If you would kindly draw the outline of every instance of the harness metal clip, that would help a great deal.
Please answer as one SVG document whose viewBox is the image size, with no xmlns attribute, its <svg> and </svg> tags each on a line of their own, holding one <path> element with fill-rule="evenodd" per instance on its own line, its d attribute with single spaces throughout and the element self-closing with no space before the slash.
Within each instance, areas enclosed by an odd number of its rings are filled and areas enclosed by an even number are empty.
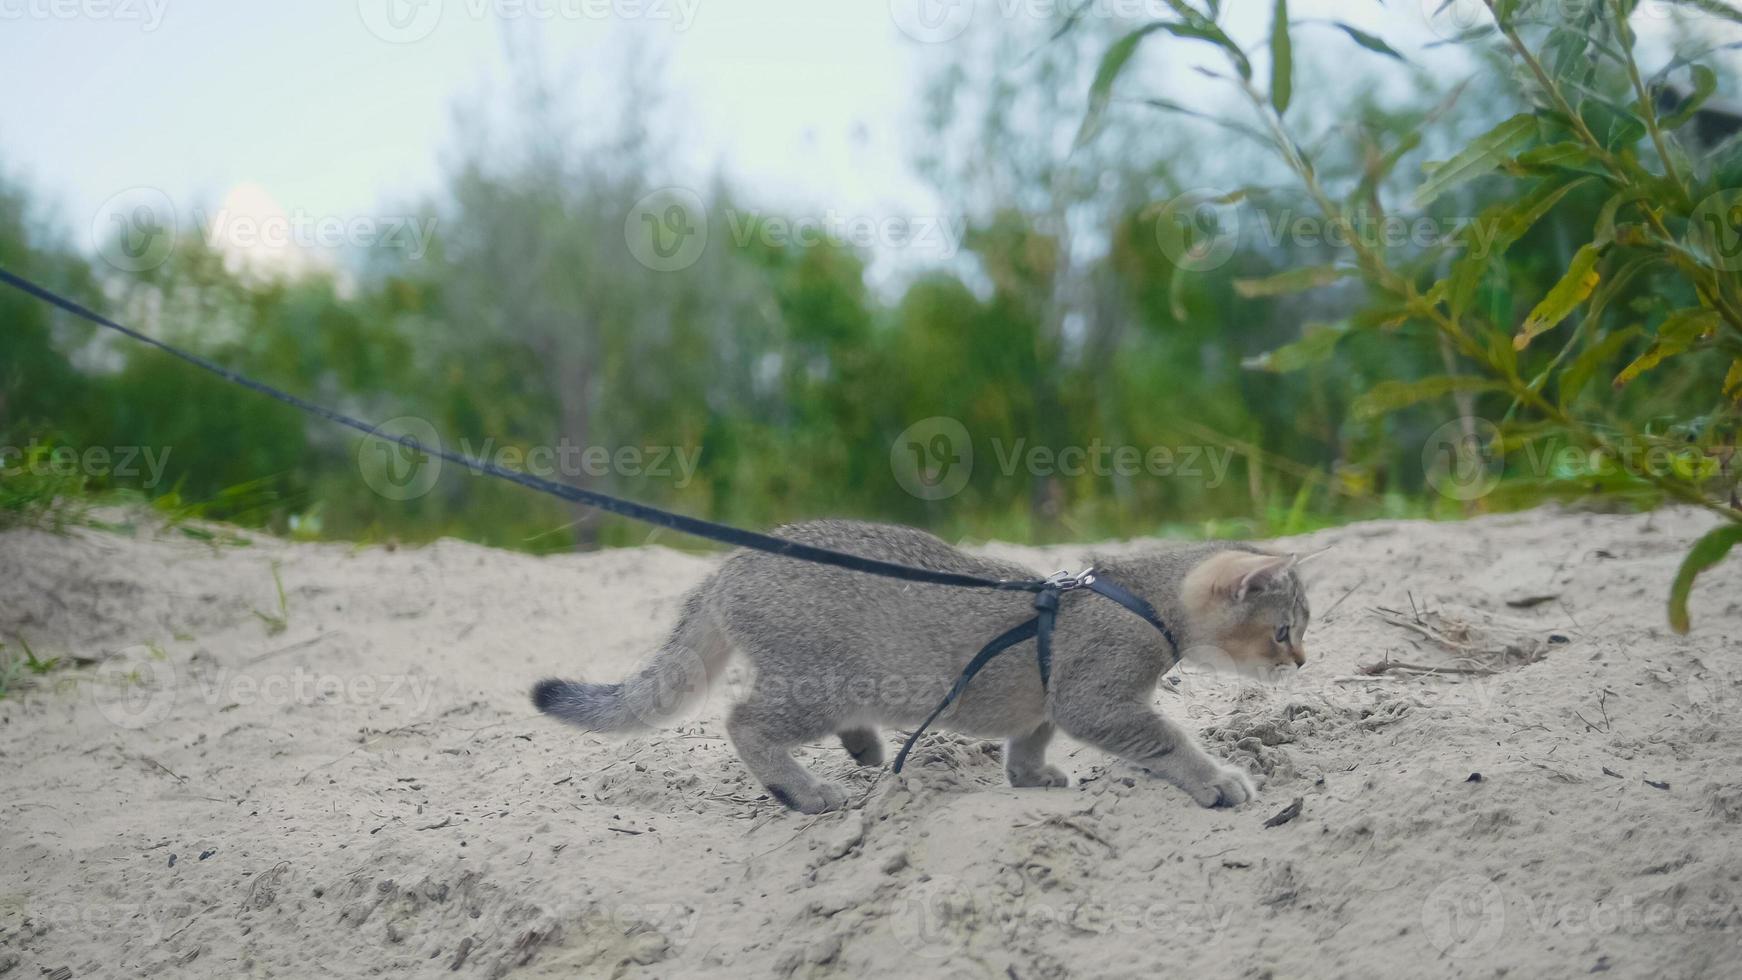
<svg viewBox="0 0 1742 980">
<path fill-rule="evenodd" d="M 1095 582 L 1095 569 L 1091 566 L 1078 573 L 1073 574 L 1065 570 L 1058 571 L 1044 580 L 1047 586 L 1060 592 L 1064 592 L 1086 587 Z"/>
</svg>

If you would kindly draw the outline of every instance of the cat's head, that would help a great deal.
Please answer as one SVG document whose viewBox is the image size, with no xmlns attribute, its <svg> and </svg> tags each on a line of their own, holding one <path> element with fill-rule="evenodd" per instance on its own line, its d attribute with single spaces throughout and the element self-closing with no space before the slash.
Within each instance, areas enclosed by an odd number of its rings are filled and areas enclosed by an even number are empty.
<svg viewBox="0 0 1742 980">
<path fill-rule="evenodd" d="M 1214 666 L 1260 677 L 1302 666 L 1306 663 L 1305 634 L 1311 615 L 1298 570 L 1298 557 L 1232 548 L 1212 552 L 1190 570 L 1180 594 L 1191 623 L 1191 647 L 1183 653 L 1189 659 L 1209 662 Z"/>
</svg>

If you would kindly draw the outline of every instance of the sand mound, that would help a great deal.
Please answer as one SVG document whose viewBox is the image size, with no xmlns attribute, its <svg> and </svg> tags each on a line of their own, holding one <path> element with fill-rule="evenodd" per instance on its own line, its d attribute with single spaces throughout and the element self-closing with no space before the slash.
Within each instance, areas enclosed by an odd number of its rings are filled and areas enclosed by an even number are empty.
<svg viewBox="0 0 1742 980">
<path fill-rule="evenodd" d="M 524 692 L 541 675 L 616 679 L 657 643 L 710 560 L 658 548 L 540 559 L 448 541 L 416 550 L 297 544 L 257 536 L 218 546 L 178 533 L 0 534 L 0 639 L 61 663 L 0 701 L 0 977 L 412 975 L 508 976 L 935 975 L 1038 977 L 1151 974 L 1211 977 L 1458 975 L 1734 976 L 1742 949 L 1742 739 L 1735 724 L 1742 701 L 1742 561 L 1714 568 L 1697 589 L 1692 637 L 1665 628 L 1662 601 L 1680 556 L 1711 518 L 1682 510 L 1625 518 L 1544 511 L 1459 524 L 1377 523 L 1318 533 L 1289 546 L 1337 546 L 1312 566 L 1311 663 L 1283 687 L 1258 688 L 1191 672 L 1156 693 L 1158 707 L 1200 732 L 1212 750 L 1268 778 L 1258 800 L 1237 811 L 1207 811 L 1139 769 L 1066 741 L 1051 754 L 1075 779 L 1068 791 L 1005 788 L 996 746 L 946 733 L 927 736 L 903 777 L 855 767 L 833 743 L 804 749 L 805 763 L 855 792 L 852 810 L 798 817 L 768 802 L 724 741 L 719 692 L 684 726 L 645 739 L 611 740 L 562 728 L 532 713 Z M 1045 571 L 1076 558 L 1076 549 L 987 548 Z"/>
</svg>

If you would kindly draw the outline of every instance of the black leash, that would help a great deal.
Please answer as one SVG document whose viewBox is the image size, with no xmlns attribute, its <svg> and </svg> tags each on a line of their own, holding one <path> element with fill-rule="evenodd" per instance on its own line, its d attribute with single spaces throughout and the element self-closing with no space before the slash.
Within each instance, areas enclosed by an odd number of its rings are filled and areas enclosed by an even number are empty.
<svg viewBox="0 0 1742 980">
<path fill-rule="evenodd" d="M 277 400 L 313 416 L 565 500 L 714 541 L 789 558 L 917 583 L 1035 593 L 1036 616 L 988 644 L 969 664 L 942 703 L 909 738 L 893 766 L 898 773 L 920 734 L 964 691 L 971 678 L 1000 652 L 1032 636 L 1037 642 L 1037 659 L 1044 688 L 1050 683 L 1051 637 L 1062 592 L 1086 587 L 1124 606 L 1160 631 L 1177 658 L 1177 644 L 1170 630 L 1146 601 L 1111 582 L 1099 579 L 1089 570 L 1074 577 L 1062 572 L 1042 581 L 1006 580 L 919 568 L 850 554 L 688 516 L 524 473 L 448 449 L 426 447 L 412 436 L 384 434 L 379 427 L 252 379 L 212 361 L 134 330 L 32 281 L 0 268 L 1 281 L 66 312 L 151 346 L 242 387 Z"/>
<path fill-rule="evenodd" d="M 892 766 L 894 772 L 900 773 L 909 754 L 923 733 L 966 689 L 972 678 L 993 659 L 1008 648 L 1031 638 L 1036 639 L 1036 655 L 1043 689 L 1049 689 L 1051 668 L 1051 637 L 1062 594 L 1084 587 L 1121 605 L 1150 624 L 1165 637 L 1176 664 L 1179 656 L 1177 642 L 1171 630 L 1147 601 L 1111 581 L 1098 576 L 1092 567 L 1076 575 L 1060 572 L 1042 582 L 1043 587 L 1034 599 L 1035 616 L 991 641 L 971 660 L 941 702 L 908 737 Z"/>
</svg>

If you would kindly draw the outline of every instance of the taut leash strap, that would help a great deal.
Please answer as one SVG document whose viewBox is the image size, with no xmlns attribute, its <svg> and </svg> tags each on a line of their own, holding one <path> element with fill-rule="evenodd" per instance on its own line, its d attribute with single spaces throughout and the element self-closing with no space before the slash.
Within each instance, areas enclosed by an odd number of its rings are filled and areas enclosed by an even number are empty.
<svg viewBox="0 0 1742 980">
<path fill-rule="evenodd" d="M 917 583 L 1035 593 L 1035 616 L 991 641 L 970 661 L 941 703 L 907 739 L 893 766 L 898 774 L 919 737 L 965 690 L 972 677 L 1004 650 L 1031 637 L 1036 638 L 1038 667 L 1044 689 L 1050 687 L 1052 638 L 1062 593 L 1085 587 L 1122 605 L 1160 631 L 1178 661 L 1178 648 L 1173 634 L 1148 602 L 1114 583 L 1098 578 L 1091 568 L 1074 576 L 1062 571 L 1042 581 L 1002 580 L 966 574 L 923 569 L 820 547 L 684 515 L 591 490 L 566 485 L 443 448 L 425 446 L 410 436 L 382 433 L 379 427 L 258 381 L 201 356 L 150 337 L 32 281 L 0 268 L 0 281 L 66 312 L 158 349 L 228 381 L 291 406 L 305 413 L 548 495 L 714 541 L 789 558 Z"/>
</svg>

